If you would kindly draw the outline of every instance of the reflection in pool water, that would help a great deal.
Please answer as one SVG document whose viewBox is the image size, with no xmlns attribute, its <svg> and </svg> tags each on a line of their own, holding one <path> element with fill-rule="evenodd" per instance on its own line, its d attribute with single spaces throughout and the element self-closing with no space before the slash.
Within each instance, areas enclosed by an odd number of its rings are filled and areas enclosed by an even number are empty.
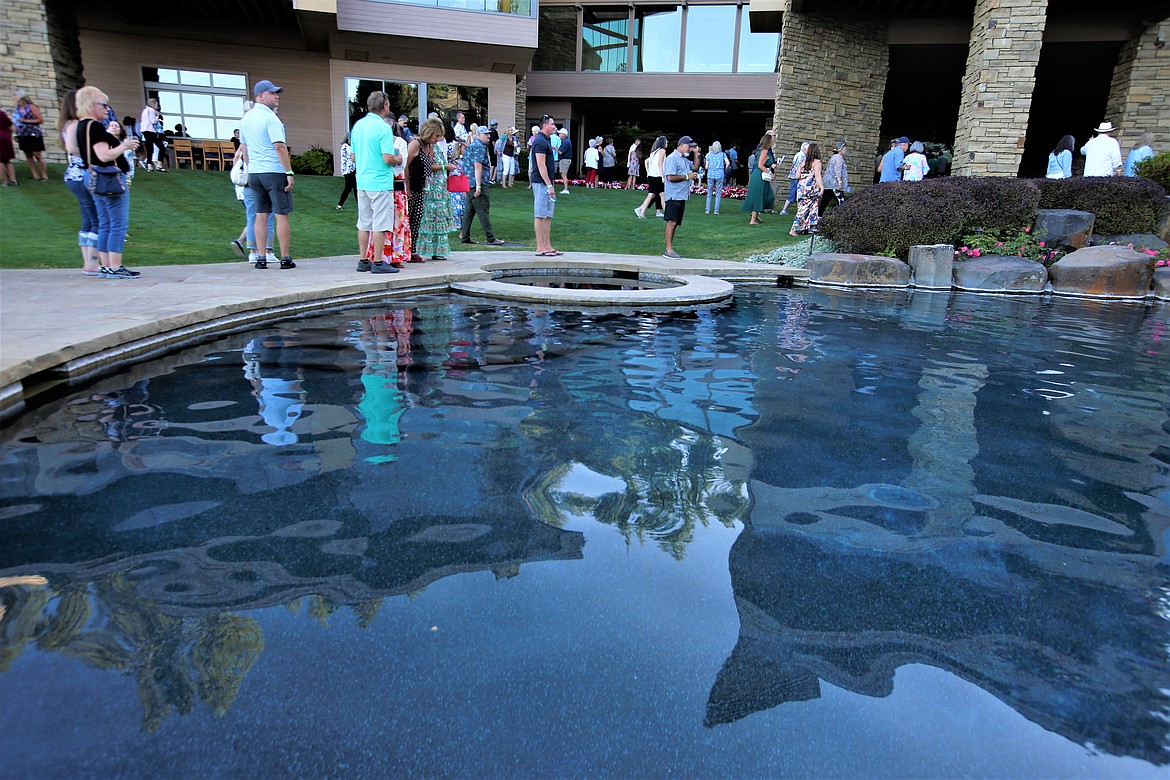
<svg viewBox="0 0 1170 780">
<path fill-rule="evenodd" d="M 0 548 L 0 723 L 13 776 L 206 774 L 359 775 L 550 775 L 1159 776 L 1170 761 L 1167 732 L 1170 645 L 1167 309 L 958 296 L 757 290 L 718 311 L 641 315 L 563 313 L 428 299 L 287 322 L 139 366 L 10 424 L 0 455 L 4 544 Z"/>
</svg>

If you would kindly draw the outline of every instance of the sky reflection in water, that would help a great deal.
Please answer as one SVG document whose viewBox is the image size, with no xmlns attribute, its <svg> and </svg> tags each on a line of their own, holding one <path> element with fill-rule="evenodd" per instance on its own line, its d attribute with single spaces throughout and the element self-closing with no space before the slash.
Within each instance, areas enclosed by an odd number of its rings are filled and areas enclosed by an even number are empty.
<svg viewBox="0 0 1170 780">
<path fill-rule="evenodd" d="M 1169 478 L 1167 308 L 959 296 L 753 290 L 722 310 L 648 315 L 554 313 L 433 298 L 286 322 L 137 366 L 9 425 L 0 455 L 4 544 L 0 551 L 0 730 L 13 774 L 550 775 L 1159 776 L 1167 764 Z"/>
</svg>

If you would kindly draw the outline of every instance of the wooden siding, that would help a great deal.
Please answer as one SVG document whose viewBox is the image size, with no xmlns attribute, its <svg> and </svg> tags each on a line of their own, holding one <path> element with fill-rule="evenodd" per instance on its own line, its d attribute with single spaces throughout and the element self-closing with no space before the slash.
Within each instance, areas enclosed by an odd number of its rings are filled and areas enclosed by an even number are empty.
<svg viewBox="0 0 1170 780">
<path fill-rule="evenodd" d="M 305 152 L 312 145 L 334 147 L 330 105 L 329 63 L 327 55 L 303 51 L 293 52 L 256 45 L 243 46 L 95 31 L 82 29 L 80 37 L 86 82 L 104 90 L 120 116 L 140 114 L 145 100 L 141 71 L 144 66 L 245 73 L 250 86 L 260 79 L 269 79 L 283 87 L 279 116 L 286 125 L 289 145 L 295 153 Z"/>
<path fill-rule="evenodd" d="M 529 72 L 526 78 L 529 101 L 544 98 L 591 98 L 603 95 L 610 98 L 628 98 L 732 100 L 745 99 L 774 101 L 777 81 L 775 74 L 666 74 L 543 72 Z"/>
<path fill-rule="evenodd" d="M 538 42 L 536 18 L 506 14 L 378 2 L 371 0 L 337 0 L 337 26 L 339 30 L 430 39 L 465 41 L 535 49 Z"/>
</svg>

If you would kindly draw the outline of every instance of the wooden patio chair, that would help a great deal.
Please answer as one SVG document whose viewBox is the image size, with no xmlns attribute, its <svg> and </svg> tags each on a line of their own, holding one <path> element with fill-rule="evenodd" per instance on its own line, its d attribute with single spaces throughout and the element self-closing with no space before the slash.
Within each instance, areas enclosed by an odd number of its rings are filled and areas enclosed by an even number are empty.
<svg viewBox="0 0 1170 780">
<path fill-rule="evenodd" d="M 224 163 L 221 150 L 221 142 L 214 140 L 207 140 L 202 141 L 203 163 L 204 170 L 212 170 L 213 163 L 216 170 L 224 171 Z"/>
<path fill-rule="evenodd" d="M 180 169 L 185 161 L 193 171 L 196 169 L 196 159 L 191 139 L 173 138 L 169 141 L 174 150 L 175 158 L 175 166 Z"/>
</svg>

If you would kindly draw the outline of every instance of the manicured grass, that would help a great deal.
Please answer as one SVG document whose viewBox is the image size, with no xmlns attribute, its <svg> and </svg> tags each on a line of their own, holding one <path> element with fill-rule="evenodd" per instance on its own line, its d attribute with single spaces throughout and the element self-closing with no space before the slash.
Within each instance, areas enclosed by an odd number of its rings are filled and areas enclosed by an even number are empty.
<svg viewBox="0 0 1170 780">
<path fill-rule="evenodd" d="M 228 243 L 239 235 L 244 219 L 243 205 L 237 202 L 226 173 L 173 170 L 165 174 L 139 171 L 133 183 L 130 227 L 124 260 L 131 265 L 159 265 L 221 262 L 235 259 Z M 62 182 L 63 165 L 51 165 L 49 182 L 30 181 L 25 168 L 19 169 L 20 187 L 0 188 L 0 268 L 71 268 L 80 263 L 76 240 L 79 218 L 76 200 Z M 554 246 L 561 250 L 658 255 L 664 250 L 662 219 L 637 220 L 632 210 L 641 203 L 645 193 L 573 187 L 571 196 L 559 196 L 552 232 Z M 748 226 L 748 215 L 738 211 L 742 201 L 724 199 L 720 216 L 703 214 L 705 197 L 691 196 L 684 222 L 678 229 L 674 247 L 685 257 L 736 260 L 794 242 L 787 234 L 792 217 L 768 216 L 765 226 Z M 356 199 L 351 196 L 344 212 L 334 209 L 343 184 L 341 178 L 299 176 L 294 191 L 295 212 L 292 216 L 292 248 L 294 258 L 356 253 Z M 511 243 L 534 247 L 531 190 L 519 183 L 515 189 L 491 188 L 492 220 L 496 235 Z M 482 241 L 483 235 L 477 220 L 472 228 L 472 237 Z M 453 250 L 461 246 L 452 233 Z"/>
</svg>

